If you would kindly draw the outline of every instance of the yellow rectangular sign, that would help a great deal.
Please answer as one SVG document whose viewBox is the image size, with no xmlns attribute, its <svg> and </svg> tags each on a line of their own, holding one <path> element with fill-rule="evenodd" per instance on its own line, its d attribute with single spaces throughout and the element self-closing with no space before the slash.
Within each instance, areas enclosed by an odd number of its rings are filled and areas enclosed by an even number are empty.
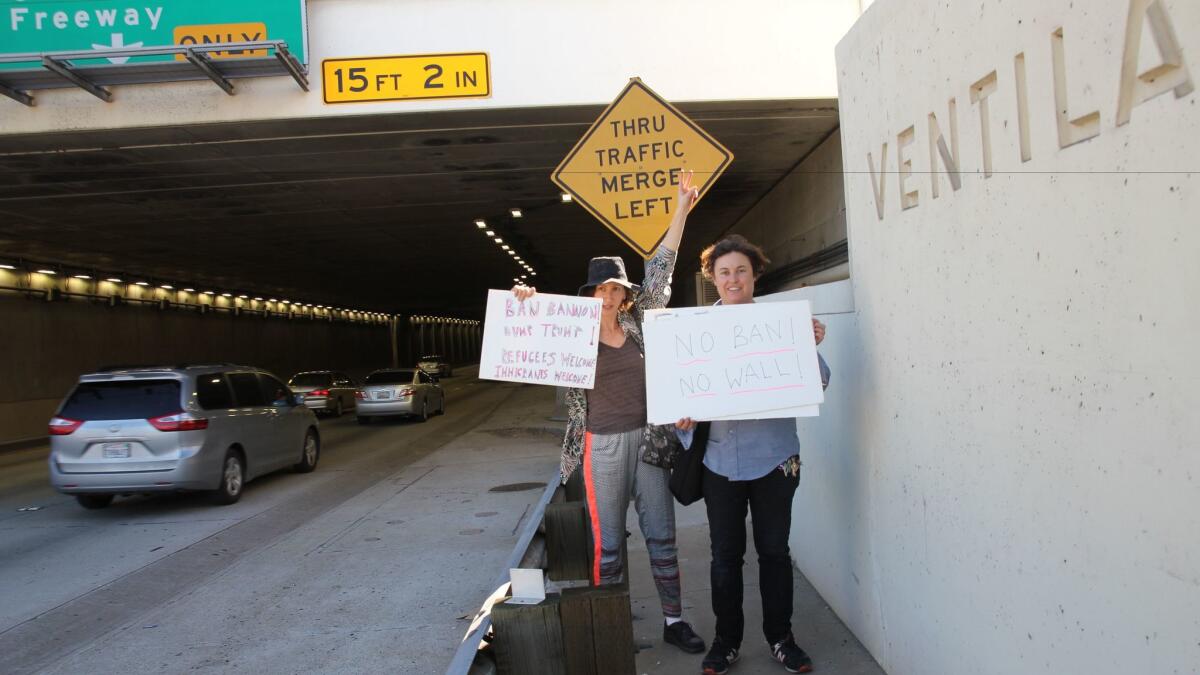
<svg viewBox="0 0 1200 675">
<path fill-rule="evenodd" d="M 173 31 L 174 44 L 185 45 L 203 45 L 228 43 L 262 41 L 268 39 L 266 23 L 261 22 L 193 25 L 176 26 Z M 259 50 L 232 50 L 206 53 L 213 58 L 264 57 L 269 56 L 266 49 Z M 186 59 L 185 55 L 178 54 L 175 59 L 181 61 Z"/>
<path fill-rule="evenodd" d="M 324 103 L 335 103 L 421 99 L 487 97 L 491 95 L 489 62 L 487 53 L 442 54 L 326 59 L 322 63 Z"/>
</svg>

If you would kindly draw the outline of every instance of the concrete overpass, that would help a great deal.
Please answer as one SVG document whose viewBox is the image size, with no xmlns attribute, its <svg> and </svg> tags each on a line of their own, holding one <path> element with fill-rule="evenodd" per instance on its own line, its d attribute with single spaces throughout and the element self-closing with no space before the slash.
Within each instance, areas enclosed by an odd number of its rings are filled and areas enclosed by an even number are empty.
<svg viewBox="0 0 1200 675">
<path fill-rule="evenodd" d="M 679 106 L 735 153 L 735 165 L 698 207 L 687 233 L 675 285 L 676 304 L 696 303 L 695 252 L 722 232 L 737 231 L 765 244 L 772 259 L 762 292 L 833 280 L 807 293 L 831 327 L 824 351 L 836 375 L 819 423 L 800 428 L 806 475 L 794 506 L 793 553 L 798 567 L 889 673 L 1088 672 L 1117 665 L 1165 673 L 1194 671 L 1198 652 L 1197 457 L 1195 311 L 1200 120 L 1195 95 L 1200 18 L 1196 3 L 1179 0 L 990 0 L 969 4 L 880 0 L 863 14 L 858 2 L 722 3 L 498 3 L 311 0 L 308 5 L 309 87 L 320 92 L 322 58 L 479 51 L 491 55 L 493 94 L 485 99 L 328 105 L 286 75 L 239 80 L 231 97 L 210 81 L 114 86 L 111 104 L 77 88 L 37 91 L 35 108 L 0 99 L 0 256 L 12 261 L 0 304 L 1 368 L 11 384 L 0 395 L 0 437 L 33 436 L 76 372 L 107 360 L 180 359 L 184 353 L 251 361 L 283 371 L 336 358 L 363 367 L 442 343 L 448 318 L 477 321 L 484 288 L 508 286 L 521 271 L 472 224 L 482 218 L 531 265 L 541 289 L 571 290 L 590 254 L 626 251 L 576 205 L 563 204 L 546 176 L 599 111 L 634 74 Z M 44 302 L 101 273 L 148 280 L 156 300 L 185 287 L 230 294 L 219 313 L 106 306 L 102 299 Z M 257 297 L 291 300 L 280 319 L 224 310 Z"/>
<path fill-rule="evenodd" d="M 0 265 L 0 284 L 8 295 L 69 300 L 37 311 L 62 321 L 45 325 L 21 315 L 10 367 L 27 374 L 22 392 L 0 406 L 0 439 L 36 435 L 42 419 L 78 371 L 110 362 L 140 362 L 147 358 L 124 350 L 129 340 L 62 351 L 61 332 L 126 334 L 108 323 L 112 313 L 76 319 L 82 300 L 101 305 L 116 295 L 127 306 L 211 307 L 224 314 L 291 316 L 375 326 L 377 349 L 340 348 L 337 330 L 311 344 L 286 327 L 272 342 L 287 341 L 313 357 L 270 355 L 227 332 L 238 327 L 185 324 L 225 346 L 205 355 L 274 361 L 281 371 L 317 362 L 321 352 L 352 353 L 362 367 L 433 348 L 464 358 L 470 350 L 432 334 L 445 324 L 479 321 L 487 288 L 505 288 L 521 277 L 547 290 L 570 291 L 591 255 L 620 253 L 635 270 L 637 256 L 576 204 L 564 203 L 548 175 L 630 77 L 639 76 L 729 148 L 737 159 L 695 212 L 682 248 L 675 295 L 694 300 L 697 252 L 740 220 L 821 147 L 836 162 L 837 107 L 832 45 L 861 12 L 858 0 L 818 0 L 735 9 L 719 4 L 616 2 L 599 10 L 589 3 L 308 1 L 307 5 L 307 92 L 281 68 L 277 76 L 231 79 L 232 96 L 198 73 L 195 81 L 108 85 L 109 102 L 63 79 L 61 88 L 32 89 L 33 106 L 0 98 Z M 322 96 L 322 61 L 344 57 L 462 52 L 487 52 L 491 66 L 491 97 L 328 104 Z M 846 261 L 840 175 L 814 172 L 803 183 L 830 202 L 816 222 L 794 220 L 780 227 L 771 257 L 784 269 L 777 285 L 841 264 Z M 196 351 L 162 321 L 149 321 L 139 331 L 157 331 L 136 352 L 193 361 Z M 6 16 L 7 29 L 31 31 L 35 15 Z M 519 262 L 494 243 L 497 236 L 515 251 Z"/>
</svg>

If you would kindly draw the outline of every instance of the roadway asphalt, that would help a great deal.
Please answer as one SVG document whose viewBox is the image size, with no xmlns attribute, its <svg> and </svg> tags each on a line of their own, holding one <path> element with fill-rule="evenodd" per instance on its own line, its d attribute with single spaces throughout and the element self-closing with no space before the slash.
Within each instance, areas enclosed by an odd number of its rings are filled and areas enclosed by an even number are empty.
<svg viewBox="0 0 1200 675">
<path fill-rule="evenodd" d="M 0 453 L 0 673 L 158 673 L 204 672 L 311 673 L 443 673 L 548 479 L 556 473 L 561 422 L 552 422 L 554 389 L 475 380 L 475 368 L 463 368 L 447 380 L 447 414 L 423 423 L 400 421 L 360 427 L 351 416 L 322 420 L 322 462 L 314 474 L 279 473 L 250 482 L 239 504 L 213 507 L 201 494 L 122 498 L 103 511 L 87 511 L 47 486 L 44 445 Z M 876 675 L 883 672 L 798 574 L 796 635 L 824 672 Z M 631 511 L 632 596 L 640 673 L 698 673 L 700 658 L 662 644 L 659 613 L 642 543 Z M 702 504 L 678 510 L 686 616 L 706 639 L 711 638 L 707 575 L 707 530 Z M 736 674 L 784 672 L 750 638 Z M 756 625 L 757 575 L 751 554 L 746 569 L 748 626 Z"/>
</svg>

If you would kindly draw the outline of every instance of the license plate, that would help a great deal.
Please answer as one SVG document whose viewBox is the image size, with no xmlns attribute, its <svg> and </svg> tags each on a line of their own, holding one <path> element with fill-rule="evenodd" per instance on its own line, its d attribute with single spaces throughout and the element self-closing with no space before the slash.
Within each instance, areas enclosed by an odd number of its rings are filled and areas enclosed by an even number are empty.
<svg viewBox="0 0 1200 675">
<path fill-rule="evenodd" d="M 392 397 L 392 393 L 387 391 L 383 391 L 379 392 L 376 392 L 375 397 L 377 399 L 389 399 Z"/>
<path fill-rule="evenodd" d="M 103 445 L 102 451 L 104 459 L 129 458 L 131 455 L 131 447 L 129 443 L 109 443 Z"/>
</svg>

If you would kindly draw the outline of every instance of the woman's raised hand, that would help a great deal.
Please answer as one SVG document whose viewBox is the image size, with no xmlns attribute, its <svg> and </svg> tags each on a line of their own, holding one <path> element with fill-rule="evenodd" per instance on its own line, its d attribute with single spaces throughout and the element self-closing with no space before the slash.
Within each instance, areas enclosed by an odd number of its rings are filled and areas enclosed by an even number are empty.
<svg viewBox="0 0 1200 675">
<path fill-rule="evenodd" d="M 531 286 L 526 286 L 522 284 L 517 284 L 512 288 L 512 292 L 518 301 L 523 301 L 530 298 L 536 294 L 536 288 Z"/>
<path fill-rule="evenodd" d="M 679 177 L 679 183 L 676 202 L 676 213 L 681 213 L 685 214 L 689 212 L 698 197 L 698 188 L 693 185 L 694 172 L 690 170 L 686 172 L 680 171 L 678 175 Z"/>
<path fill-rule="evenodd" d="M 678 420 L 675 424 L 676 428 L 682 431 L 691 431 L 696 427 L 696 423 L 691 417 L 685 417 Z"/>
</svg>

